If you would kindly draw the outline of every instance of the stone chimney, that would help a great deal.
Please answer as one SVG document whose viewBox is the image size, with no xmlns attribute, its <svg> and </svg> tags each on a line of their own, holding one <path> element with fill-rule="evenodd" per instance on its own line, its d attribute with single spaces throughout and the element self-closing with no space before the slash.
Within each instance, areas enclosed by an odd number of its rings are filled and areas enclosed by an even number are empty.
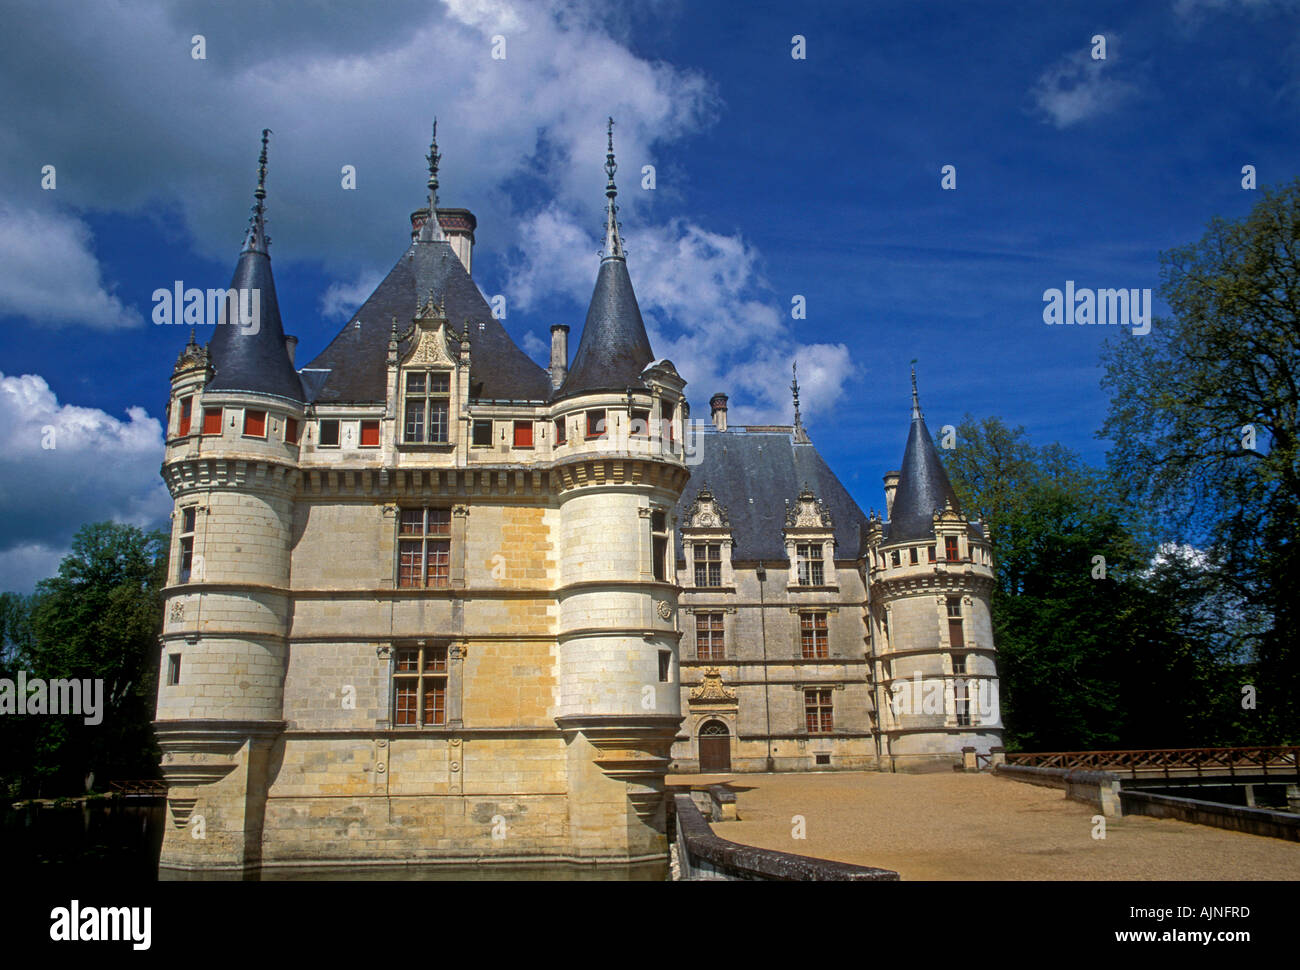
<svg viewBox="0 0 1300 970">
<path fill-rule="evenodd" d="M 557 390 L 563 383 L 567 375 L 568 355 L 568 341 L 569 325 L 557 324 L 550 327 L 551 337 L 551 349 L 549 373 L 552 389 Z"/>
<path fill-rule="evenodd" d="M 714 394 L 710 401 L 713 423 L 717 431 L 727 431 L 728 396 L 720 392 Z"/>
<path fill-rule="evenodd" d="M 474 235 L 477 225 L 476 217 L 466 208 L 445 208 L 439 207 L 437 211 L 439 224 L 447 241 L 463 264 L 467 273 L 472 273 L 472 252 L 475 239 Z M 411 213 L 411 238 L 414 243 L 428 218 L 429 208 L 424 208 Z"/>
<path fill-rule="evenodd" d="M 285 335 L 284 340 L 286 350 L 290 364 L 294 366 L 295 362 L 296 349 L 298 342 L 298 337 L 291 335 Z"/>
<path fill-rule="evenodd" d="M 892 514 L 892 505 L 900 478 L 901 471 L 890 471 L 883 476 L 886 502 L 886 518 L 888 519 Z"/>
</svg>

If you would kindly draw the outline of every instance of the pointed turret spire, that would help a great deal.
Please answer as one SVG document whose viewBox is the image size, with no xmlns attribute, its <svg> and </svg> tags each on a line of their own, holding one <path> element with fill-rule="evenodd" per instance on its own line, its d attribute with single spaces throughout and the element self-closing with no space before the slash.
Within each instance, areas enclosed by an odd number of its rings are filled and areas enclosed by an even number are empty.
<svg viewBox="0 0 1300 970">
<path fill-rule="evenodd" d="M 430 151 L 426 158 L 429 168 L 429 174 L 427 182 L 428 194 L 428 218 L 421 229 L 419 238 L 423 241 L 445 240 L 437 215 L 437 192 L 439 183 L 438 170 L 441 157 L 436 141 L 437 121 L 435 116 L 433 120 Z"/>
<path fill-rule="evenodd" d="M 791 387 L 794 411 L 794 438 L 797 443 L 808 443 L 809 439 L 805 430 L 802 425 L 799 396 L 799 387 L 797 377 L 797 361 L 793 361 L 792 366 L 792 382 Z"/>
<path fill-rule="evenodd" d="M 290 359 L 277 301 L 264 223 L 265 180 L 269 129 L 263 129 L 259 166 L 259 178 L 248 235 L 238 260 L 228 293 L 226 315 L 217 323 L 209 347 L 215 374 L 207 389 L 272 395 L 298 402 L 304 401 L 301 381 Z"/>
<path fill-rule="evenodd" d="M 920 411 L 914 366 L 912 372 L 912 408 L 911 423 L 899 479 L 890 515 L 889 542 L 916 541 L 933 536 L 933 514 L 949 505 L 960 514 L 960 505 Z"/>
<path fill-rule="evenodd" d="M 247 230 L 243 250 L 245 252 L 268 252 L 270 239 L 265 230 L 265 212 L 264 201 L 266 196 L 265 181 L 267 172 L 268 144 L 270 129 L 263 129 L 258 171 L 258 182 L 254 193 L 255 201 L 251 210 L 249 226 Z"/>
<path fill-rule="evenodd" d="M 626 258 L 619 231 L 617 216 L 618 207 L 616 203 L 617 190 L 614 178 L 617 168 L 612 140 L 613 120 L 611 116 L 608 121 L 607 134 L 607 152 L 605 168 L 607 175 L 606 195 L 607 199 L 607 220 L 604 258 Z"/>
<path fill-rule="evenodd" d="M 654 358 L 630 278 L 617 220 L 616 189 L 614 178 L 616 167 L 612 143 L 613 118 L 608 126 L 607 175 L 607 227 L 605 248 L 587 315 L 573 363 L 558 393 L 560 397 L 598 390 L 624 391 L 630 386 L 643 386 L 641 373 Z"/>
</svg>

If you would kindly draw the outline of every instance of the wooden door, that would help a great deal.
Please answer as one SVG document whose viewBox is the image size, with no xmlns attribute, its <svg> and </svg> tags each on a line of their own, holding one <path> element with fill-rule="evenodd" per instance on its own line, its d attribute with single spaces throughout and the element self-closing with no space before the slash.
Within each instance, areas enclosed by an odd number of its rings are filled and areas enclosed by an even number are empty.
<svg viewBox="0 0 1300 970">
<path fill-rule="evenodd" d="M 703 726 L 698 739 L 699 747 L 699 764 L 701 773 L 725 773 L 731 771 L 730 748 L 730 736 L 726 725 L 718 721 L 710 721 Z"/>
</svg>

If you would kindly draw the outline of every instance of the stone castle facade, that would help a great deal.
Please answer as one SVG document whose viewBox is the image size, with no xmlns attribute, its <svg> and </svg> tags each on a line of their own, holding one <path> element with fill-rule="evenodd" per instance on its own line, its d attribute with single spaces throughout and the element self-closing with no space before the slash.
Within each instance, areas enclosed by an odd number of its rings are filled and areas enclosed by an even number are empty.
<svg viewBox="0 0 1300 970">
<path fill-rule="evenodd" d="M 670 361 L 654 358 L 632 287 L 616 215 L 612 135 L 607 161 L 607 236 L 586 321 L 571 362 L 565 325 L 553 326 L 550 368 L 542 369 L 517 348 L 470 278 L 475 219 L 467 210 L 437 207 L 437 139 L 430 153 L 429 206 L 413 214 L 410 248 L 326 349 L 301 369 L 278 312 L 264 220 L 265 133 L 256 204 L 231 287 L 260 294 L 258 326 L 219 325 L 208 346 L 186 345 L 173 372 L 163 475 L 175 500 L 155 727 L 169 792 L 164 871 L 251 873 L 265 867 L 456 861 L 658 863 L 666 856 L 664 780 L 667 771 L 899 769 L 951 762 L 1001 743 L 996 704 L 975 703 L 997 685 L 988 602 L 993 576 L 985 530 L 962 515 L 915 402 L 902 471 L 886 477 L 887 518 L 864 515 L 810 443 L 797 414 L 792 427 L 728 428 L 725 395 L 714 396 L 711 423 L 691 422 L 684 381 Z"/>
</svg>

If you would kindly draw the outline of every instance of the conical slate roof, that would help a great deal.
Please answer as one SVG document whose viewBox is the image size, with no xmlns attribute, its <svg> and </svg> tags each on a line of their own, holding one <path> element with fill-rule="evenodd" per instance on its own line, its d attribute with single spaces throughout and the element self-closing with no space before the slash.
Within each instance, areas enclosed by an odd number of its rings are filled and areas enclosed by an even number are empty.
<svg viewBox="0 0 1300 970">
<path fill-rule="evenodd" d="M 640 374 L 654 358 L 624 258 L 620 256 L 609 256 L 602 260 L 574 362 L 557 396 L 562 397 L 601 390 L 621 391 L 630 386 L 641 386 Z"/>
<path fill-rule="evenodd" d="M 913 402 L 912 419 L 888 527 L 888 541 L 892 543 L 927 539 L 934 535 L 933 514 L 950 502 L 954 510 L 960 513 L 960 505 L 920 412 L 913 376 Z"/>
<path fill-rule="evenodd" d="M 268 131 L 263 130 L 258 180 L 252 216 L 230 289 L 245 294 L 242 299 L 232 292 L 226 322 L 218 324 L 208 347 L 214 368 L 214 376 L 206 388 L 216 391 L 240 391 L 272 395 L 300 402 L 304 400 L 302 385 L 288 357 L 268 250 L 269 240 L 265 230 L 264 207 Z M 241 305 L 255 311 L 251 325 L 242 325 L 236 308 Z"/>
</svg>

